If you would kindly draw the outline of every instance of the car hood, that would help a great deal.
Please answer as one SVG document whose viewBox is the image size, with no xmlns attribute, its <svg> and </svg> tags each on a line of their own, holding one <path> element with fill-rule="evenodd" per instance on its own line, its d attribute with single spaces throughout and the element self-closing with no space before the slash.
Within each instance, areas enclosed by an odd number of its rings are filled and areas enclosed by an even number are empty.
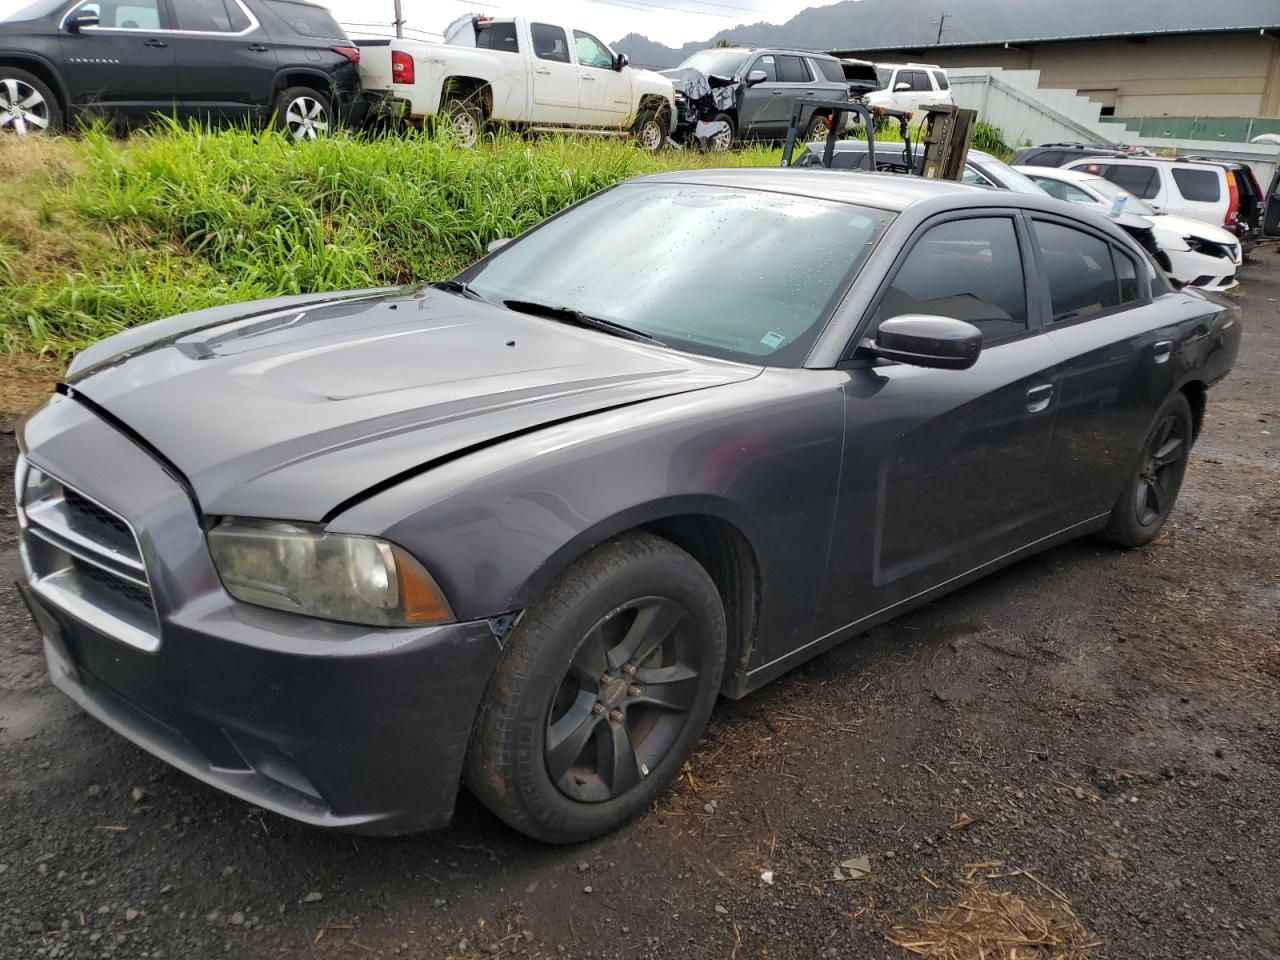
<svg viewBox="0 0 1280 960">
<path fill-rule="evenodd" d="M 184 475 L 205 513 L 321 522 L 368 490 L 514 435 L 615 407 L 752 378 L 761 368 L 694 356 L 522 314 L 432 289 L 363 292 L 335 298 L 290 298 L 196 313 L 129 331 L 92 348 L 72 366 L 69 388 L 127 427 Z"/>
<path fill-rule="evenodd" d="M 1239 242 L 1237 237 L 1225 229 L 1201 220 L 1169 214 L 1159 214 L 1148 218 L 1156 228 L 1183 236 L 1190 236 L 1220 244 L 1235 244 Z"/>
</svg>

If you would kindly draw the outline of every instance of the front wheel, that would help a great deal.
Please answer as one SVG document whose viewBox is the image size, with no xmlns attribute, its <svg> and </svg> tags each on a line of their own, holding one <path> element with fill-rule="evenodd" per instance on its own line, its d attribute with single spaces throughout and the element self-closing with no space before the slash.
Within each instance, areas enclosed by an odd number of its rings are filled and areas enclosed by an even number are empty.
<svg viewBox="0 0 1280 960">
<path fill-rule="evenodd" d="M 667 128 L 657 111 L 653 109 L 646 109 L 641 111 L 631 130 L 636 142 L 641 148 L 649 152 L 655 152 L 659 150 L 665 145 L 667 137 Z"/>
<path fill-rule="evenodd" d="M 306 87 L 292 87 L 279 92 L 275 105 L 275 123 L 290 141 L 298 142 L 328 136 L 332 130 L 334 118 L 332 105 L 328 97 L 314 89 Z"/>
<path fill-rule="evenodd" d="M 1191 407 L 1185 395 L 1177 393 L 1162 406 L 1146 439 L 1137 465 L 1113 508 L 1104 536 L 1114 544 L 1128 548 L 1143 546 L 1154 539 L 1167 521 L 1185 476 L 1194 431 Z"/>
<path fill-rule="evenodd" d="M 824 115 L 818 114 L 811 119 L 806 131 L 805 137 L 805 141 L 825 140 L 828 134 L 830 127 L 830 118 Z"/>
<path fill-rule="evenodd" d="M 13 67 L 0 66 L 0 134 L 11 133 L 21 136 L 49 134 L 56 132 L 61 126 L 61 112 L 57 99 L 45 83 L 29 72 Z"/>
<path fill-rule="evenodd" d="M 481 802 L 513 828 L 548 843 L 580 842 L 613 830 L 644 810 L 676 778 L 704 730 L 718 692 L 726 654 L 725 616 L 715 584 L 700 563 L 668 541 L 637 532 L 604 544 L 577 561 L 523 617 L 510 636 L 475 723 L 466 763 L 466 783 Z"/>
<path fill-rule="evenodd" d="M 710 152 L 724 152 L 731 148 L 735 139 L 735 128 L 733 119 L 729 114 L 722 112 L 716 114 L 712 121 L 722 123 L 726 126 L 720 130 L 706 141 L 706 149 Z"/>
</svg>

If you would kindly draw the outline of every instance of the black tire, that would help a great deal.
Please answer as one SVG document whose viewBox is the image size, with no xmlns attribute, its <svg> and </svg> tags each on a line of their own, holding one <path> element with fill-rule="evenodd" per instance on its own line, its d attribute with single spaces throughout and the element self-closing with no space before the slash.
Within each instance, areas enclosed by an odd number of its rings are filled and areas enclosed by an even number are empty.
<svg viewBox="0 0 1280 960">
<path fill-rule="evenodd" d="M 61 131 L 63 119 L 61 108 L 56 96 L 40 78 L 22 69 L 8 66 L 0 66 L 0 136 L 7 133 L 21 136 L 48 135 Z"/>
<path fill-rule="evenodd" d="M 636 142 L 640 147 L 648 152 L 656 152 L 666 145 L 669 130 L 663 118 L 656 109 L 646 108 L 640 112 L 632 127 L 632 134 Z"/>
<path fill-rule="evenodd" d="M 330 136 L 336 125 L 336 119 L 330 97 L 311 87 L 294 86 L 283 90 L 277 95 L 273 110 L 273 123 L 290 141 L 298 142 Z"/>
<path fill-rule="evenodd" d="M 811 142 L 815 140 L 825 140 L 829 131 L 830 118 L 822 114 L 815 114 L 811 119 L 806 129 L 805 138 L 805 142 Z"/>
<path fill-rule="evenodd" d="M 707 152 L 723 152 L 729 150 L 736 141 L 736 127 L 732 116 L 721 111 L 715 115 L 712 122 L 725 122 L 728 126 L 728 134 L 721 133 L 708 139 L 706 146 Z"/>
<path fill-rule="evenodd" d="M 449 96 L 441 107 L 441 115 L 445 123 L 446 129 L 450 130 L 460 146 L 472 148 L 478 143 L 484 131 L 485 120 L 483 112 L 478 104 L 470 100 Z"/>
<path fill-rule="evenodd" d="M 548 843 L 575 843 L 610 832 L 645 810 L 679 773 L 701 737 L 716 699 L 726 656 L 725 615 L 715 585 L 701 564 L 670 542 L 645 533 L 631 533 L 602 545 L 575 562 L 524 615 L 511 633 L 476 720 L 467 754 L 465 779 L 473 794 L 492 812 L 516 830 Z M 632 640 L 640 645 L 639 665 L 623 659 Z M 652 655 L 644 655 L 645 641 L 657 637 Z M 686 705 L 679 710 L 659 708 L 661 702 Z"/>
<path fill-rule="evenodd" d="M 1137 462 L 1114 507 L 1103 536 L 1115 545 L 1126 548 L 1136 548 L 1151 542 L 1161 531 L 1173 507 L 1184 478 L 1194 431 L 1191 407 L 1184 394 L 1178 393 L 1169 398 L 1161 408 L 1145 440 Z"/>
</svg>

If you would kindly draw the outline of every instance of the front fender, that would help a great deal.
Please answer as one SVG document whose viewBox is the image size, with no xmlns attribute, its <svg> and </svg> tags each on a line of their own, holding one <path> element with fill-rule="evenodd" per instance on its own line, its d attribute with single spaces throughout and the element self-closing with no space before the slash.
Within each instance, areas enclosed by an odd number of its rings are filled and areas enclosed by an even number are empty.
<svg viewBox="0 0 1280 960">
<path fill-rule="evenodd" d="M 487 447 L 437 467 L 357 504 L 331 521 L 330 530 L 383 536 L 410 551 L 431 571 L 461 620 L 489 617 L 528 607 L 577 557 L 619 533 L 668 517 L 692 514 L 717 517 L 741 531 L 755 554 L 762 593 L 759 620 L 761 637 L 784 647 L 809 627 L 820 595 L 831 533 L 843 437 L 843 400 L 837 371 L 770 370 L 755 379 L 654 400 L 577 419 Z"/>
<path fill-rule="evenodd" d="M 62 79 L 61 74 L 54 62 L 46 56 L 27 49 L 0 47 L 0 59 L 13 63 L 18 63 L 25 61 L 43 68 L 43 72 L 52 80 L 53 91 L 60 101 L 64 109 L 70 108 L 70 98 L 69 93 Z"/>
</svg>

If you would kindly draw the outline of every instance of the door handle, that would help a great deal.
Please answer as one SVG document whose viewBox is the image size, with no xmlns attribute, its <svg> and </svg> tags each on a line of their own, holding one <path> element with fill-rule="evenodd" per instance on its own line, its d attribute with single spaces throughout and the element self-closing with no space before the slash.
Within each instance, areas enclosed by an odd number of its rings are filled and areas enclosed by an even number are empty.
<svg viewBox="0 0 1280 960">
<path fill-rule="evenodd" d="M 167 47 L 167 43 L 161 39 L 152 37 L 147 39 L 143 42 L 145 46 L 156 48 L 162 48 Z"/>
<path fill-rule="evenodd" d="M 533 69 L 536 74 L 545 75 L 550 75 L 550 69 L 548 68 L 537 67 Z"/>
<path fill-rule="evenodd" d="M 248 50 L 256 52 L 269 52 L 270 49 L 267 45 L 259 43 L 253 43 L 248 46 Z"/>
<path fill-rule="evenodd" d="M 775 90 L 771 92 L 773 96 L 781 96 L 783 95 L 783 91 L 779 90 Z"/>
<path fill-rule="evenodd" d="M 596 78 L 592 75 L 586 74 L 580 74 L 580 79 L 586 80 L 594 82 Z"/>
<path fill-rule="evenodd" d="M 1033 413 L 1037 413 L 1046 409 L 1049 405 L 1053 391 L 1053 386 L 1049 384 L 1033 386 L 1027 392 L 1027 411 Z"/>
<path fill-rule="evenodd" d="M 1154 343 L 1153 352 L 1153 362 L 1157 364 L 1162 364 L 1168 361 L 1172 354 L 1173 345 L 1171 341 L 1165 340 Z"/>
</svg>

